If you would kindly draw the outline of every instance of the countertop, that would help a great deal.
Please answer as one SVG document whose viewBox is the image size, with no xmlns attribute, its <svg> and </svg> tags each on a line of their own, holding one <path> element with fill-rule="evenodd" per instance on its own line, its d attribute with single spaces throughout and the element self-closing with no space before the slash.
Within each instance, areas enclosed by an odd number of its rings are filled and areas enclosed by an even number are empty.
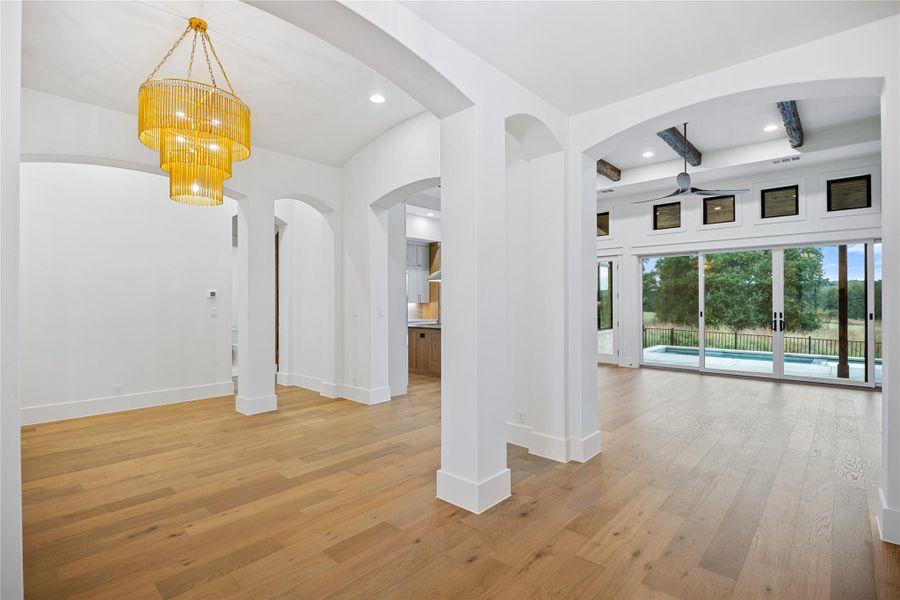
<svg viewBox="0 0 900 600">
<path fill-rule="evenodd" d="M 441 330 L 441 324 L 436 321 L 410 321 L 408 324 L 408 328 L 413 329 L 424 329 Z"/>
</svg>

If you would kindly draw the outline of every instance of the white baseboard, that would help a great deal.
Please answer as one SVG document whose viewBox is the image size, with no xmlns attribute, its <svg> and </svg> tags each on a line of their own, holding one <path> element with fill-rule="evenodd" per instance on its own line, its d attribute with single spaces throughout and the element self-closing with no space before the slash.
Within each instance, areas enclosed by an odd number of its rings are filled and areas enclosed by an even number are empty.
<svg viewBox="0 0 900 600">
<path fill-rule="evenodd" d="M 343 385 L 324 381 L 319 378 L 303 374 L 279 372 L 276 377 L 276 381 L 281 385 L 295 386 L 315 391 L 324 397 L 333 398 L 341 398 L 369 405 L 382 403 L 390 400 L 390 387 L 374 388 L 364 388 L 345 384 Z"/>
<path fill-rule="evenodd" d="M 877 523 L 881 540 L 887 542 L 894 544 L 900 544 L 900 510 L 888 507 L 882 490 L 879 486 L 878 493 L 878 508 L 876 518 Z"/>
<path fill-rule="evenodd" d="M 599 431 L 580 440 L 576 439 L 566 439 L 539 432 L 524 424 L 506 421 L 507 442 L 528 449 L 529 453 L 560 462 L 578 461 L 583 462 L 600 453 L 600 435 Z"/>
<path fill-rule="evenodd" d="M 151 391 L 43 405 L 21 407 L 21 423 L 27 425 L 124 411 L 229 395 L 234 395 L 233 381 L 228 381 L 201 385 Z"/>
<path fill-rule="evenodd" d="M 276 376 L 276 380 L 278 384 L 282 385 L 299 387 L 315 391 L 321 393 L 322 384 L 322 380 L 317 377 L 302 374 L 294 373 L 278 372 Z"/>
<path fill-rule="evenodd" d="M 476 514 L 483 512 L 507 498 L 511 496 L 511 474 L 509 469 L 504 469 L 495 475 L 480 482 L 475 482 L 440 469 L 437 473 L 437 497 L 442 500 L 465 509 Z"/>
<path fill-rule="evenodd" d="M 546 458 L 565 463 L 570 460 L 567 441 L 563 438 L 550 435 L 531 430 L 529 436 L 529 453 Z"/>
<path fill-rule="evenodd" d="M 581 462 L 585 462 L 597 455 L 601 453 L 601 431 L 597 431 L 581 439 L 573 438 L 567 441 L 569 444 L 568 453 L 570 460 Z"/>
<path fill-rule="evenodd" d="M 340 388 L 340 397 L 345 399 L 350 400 L 364 404 L 371 405 L 389 401 L 391 397 L 389 387 L 373 388 L 363 388 L 344 384 Z"/>
<path fill-rule="evenodd" d="M 330 398 L 336 398 L 340 397 L 340 392 L 339 394 L 340 387 L 337 383 L 321 381 L 320 386 L 319 392 L 322 396 Z"/>
<path fill-rule="evenodd" d="M 532 429 L 528 426 L 523 424 L 510 421 L 506 421 L 507 438 L 507 442 L 524 448 L 529 448 L 529 437 Z"/>
<path fill-rule="evenodd" d="M 239 396 L 235 397 L 235 410 L 240 413 L 249 416 L 277 410 L 277 396 L 273 394 L 254 398 L 250 398 Z"/>
</svg>

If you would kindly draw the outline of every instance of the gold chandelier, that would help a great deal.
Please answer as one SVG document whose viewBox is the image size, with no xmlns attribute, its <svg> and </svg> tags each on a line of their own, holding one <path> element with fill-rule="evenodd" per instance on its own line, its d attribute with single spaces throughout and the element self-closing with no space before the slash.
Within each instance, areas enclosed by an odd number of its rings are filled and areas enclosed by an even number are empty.
<svg viewBox="0 0 900 600">
<path fill-rule="evenodd" d="M 170 175 L 170 198 L 178 202 L 195 205 L 221 205 L 223 201 L 223 182 L 232 176 L 232 162 L 247 159 L 250 154 L 250 111 L 248 106 L 237 97 L 207 33 L 207 23 L 199 18 L 191 18 L 187 27 L 139 89 L 138 102 L 138 125 L 140 141 L 149 148 L 160 151 L 160 168 Z M 192 29 L 194 33 L 186 79 L 153 79 L 156 74 Z M 212 85 L 190 80 L 198 37 L 202 47 Z M 225 91 L 217 86 L 209 55 L 210 51 L 230 91 Z"/>
</svg>

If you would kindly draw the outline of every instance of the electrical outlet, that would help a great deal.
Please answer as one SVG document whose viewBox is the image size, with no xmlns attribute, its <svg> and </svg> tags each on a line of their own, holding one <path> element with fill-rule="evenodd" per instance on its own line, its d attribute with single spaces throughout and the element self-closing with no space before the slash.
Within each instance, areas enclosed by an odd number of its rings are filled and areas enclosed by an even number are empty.
<svg viewBox="0 0 900 600">
<path fill-rule="evenodd" d="M 526 422 L 526 415 L 524 410 L 518 410 L 517 413 L 517 420 L 519 424 L 525 424 Z"/>
<path fill-rule="evenodd" d="M 353 385 L 354 387 L 357 386 L 358 382 L 358 378 L 357 377 L 353 377 L 352 382 L 353 380 Z"/>
<path fill-rule="evenodd" d="M 122 384 L 113 384 L 113 387 L 112 385 L 114 395 L 120 395 L 122 394 L 123 386 Z"/>
</svg>

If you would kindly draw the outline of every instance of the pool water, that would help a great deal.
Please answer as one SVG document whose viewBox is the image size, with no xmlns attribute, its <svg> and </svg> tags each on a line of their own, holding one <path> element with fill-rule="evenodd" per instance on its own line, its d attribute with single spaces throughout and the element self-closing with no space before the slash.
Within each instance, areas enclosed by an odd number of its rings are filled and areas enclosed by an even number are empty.
<svg viewBox="0 0 900 600">
<path fill-rule="evenodd" d="M 714 349 L 706 348 L 705 357 L 718 358 L 724 358 L 773 362 L 773 354 L 769 352 L 761 352 Z M 837 357 L 820 355 L 809 355 L 785 354 L 785 362 L 797 364 L 824 364 L 837 361 Z M 644 351 L 657 353 L 674 354 L 686 356 L 699 356 L 699 348 L 667 346 L 648 348 Z M 865 365 L 865 359 L 860 357 L 852 357 L 847 360 L 849 364 Z M 876 365 L 881 363 L 881 359 L 876 359 Z"/>
</svg>

